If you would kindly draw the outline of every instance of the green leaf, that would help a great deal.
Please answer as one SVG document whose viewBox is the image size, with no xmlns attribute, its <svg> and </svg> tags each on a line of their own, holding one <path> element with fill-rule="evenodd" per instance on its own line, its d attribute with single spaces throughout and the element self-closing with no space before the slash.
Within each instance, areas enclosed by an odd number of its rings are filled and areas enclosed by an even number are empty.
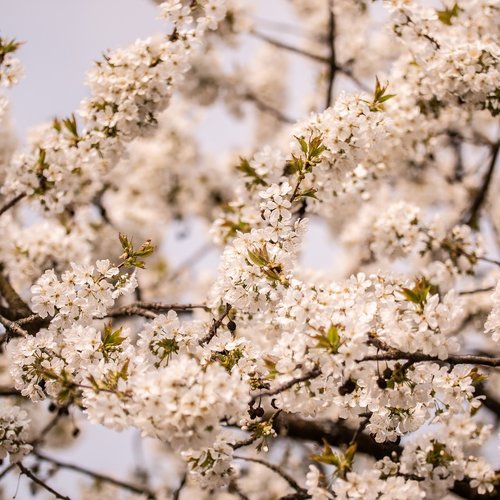
<svg viewBox="0 0 500 500">
<path fill-rule="evenodd" d="M 125 337 L 122 337 L 123 326 L 116 330 L 113 331 L 111 323 L 104 326 L 104 330 L 101 334 L 101 341 L 104 349 L 115 348 L 121 345 L 125 339 Z"/>
<path fill-rule="evenodd" d="M 338 328 L 336 325 L 332 324 L 324 335 L 318 335 L 315 337 L 318 342 L 317 346 L 323 348 L 327 350 L 333 354 L 337 353 L 339 348 L 341 344 L 341 338 L 339 334 Z"/>
<path fill-rule="evenodd" d="M 455 2 L 452 8 L 445 8 L 442 10 L 437 10 L 436 12 L 439 20 L 444 24 L 450 26 L 452 25 L 452 20 L 454 17 L 458 17 L 460 9 L 459 8 L 458 4 Z"/>
<path fill-rule="evenodd" d="M 318 190 L 314 188 L 310 188 L 310 189 L 303 191 L 298 194 L 297 194 L 295 199 L 299 199 L 301 197 L 308 197 L 313 198 L 317 200 L 318 199 L 316 195 L 317 191 Z"/>
<path fill-rule="evenodd" d="M 248 177 L 252 179 L 252 183 L 258 185 L 267 186 L 268 184 L 257 172 L 250 164 L 248 160 L 244 158 L 240 158 L 240 164 L 235 168 Z"/>
<path fill-rule="evenodd" d="M 301 147 L 302 152 L 306 155 L 308 154 L 308 145 L 304 138 L 302 137 L 294 136 L 295 138 L 299 143 Z"/>
</svg>

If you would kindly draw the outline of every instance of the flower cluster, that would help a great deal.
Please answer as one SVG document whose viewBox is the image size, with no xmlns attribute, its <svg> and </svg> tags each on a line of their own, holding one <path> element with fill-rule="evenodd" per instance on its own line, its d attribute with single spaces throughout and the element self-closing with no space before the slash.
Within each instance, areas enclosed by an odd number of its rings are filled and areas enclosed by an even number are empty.
<svg viewBox="0 0 500 500">
<path fill-rule="evenodd" d="M 0 261 L 0 397 L 24 396 L 23 406 L 0 406 L 0 455 L 16 461 L 37 447 L 31 459 L 44 462 L 43 439 L 27 435 L 28 420 L 38 421 L 31 404 L 44 400 L 56 423 L 68 411 L 115 430 L 136 429 L 151 445 L 158 468 L 124 487 L 153 498 L 301 498 L 432 499 L 463 491 L 467 497 L 498 494 L 499 479 L 485 449 L 495 429 L 488 412 L 498 413 L 500 298 L 496 234 L 499 226 L 493 193 L 499 182 L 494 170 L 498 152 L 494 115 L 498 112 L 499 45 L 496 35 L 497 0 L 447 1 L 439 9 L 404 0 L 389 0 L 388 30 L 380 30 L 369 1 L 292 0 L 303 26 L 305 42 L 294 46 L 264 34 L 246 14 L 251 2 L 215 0 L 157 0 L 170 32 L 107 53 L 86 77 L 90 92 L 75 115 L 42 126 L 31 134 L 27 151 L 14 154 L 8 131 L 0 137 L 0 175 L 2 182 Z M 237 118 L 255 117 L 253 144 L 220 154 L 218 141 L 230 141 L 214 127 L 215 152 L 200 141 L 196 126 L 209 116 L 199 110 L 213 105 Z M 208 230 L 221 252 L 215 276 L 185 272 L 206 255 L 202 247 L 173 270 L 168 265 L 173 234 Z M 294 80 L 279 50 L 310 58 L 316 78 L 313 96 L 305 95 L 306 116 L 292 91 L 293 109 L 304 116 L 292 126 L 286 97 Z M 244 32 L 274 47 L 242 66 L 237 33 Z M 108 236 L 118 232 L 123 253 L 115 265 L 110 258 L 117 253 Z M 0 39 L 0 63 L 8 66 L 13 51 Z M 33 199 L 43 207 L 40 213 L 16 206 Z M 138 249 L 122 231 L 147 240 Z M 161 250 L 144 267 L 153 250 L 152 238 Z M 113 488 L 88 495 L 115 495 Z M 253 102 L 255 115 L 245 114 Z"/>
<path fill-rule="evenodd" d="M 28 442 L 28 434 L 27 430 L 30 422 L 27 412 L 16 406 L 2 405 L 0 412 L 0 461 L 8 455 L 12 464 L 20 460 L 31 451 L 31 446 Z"/>
</svg>

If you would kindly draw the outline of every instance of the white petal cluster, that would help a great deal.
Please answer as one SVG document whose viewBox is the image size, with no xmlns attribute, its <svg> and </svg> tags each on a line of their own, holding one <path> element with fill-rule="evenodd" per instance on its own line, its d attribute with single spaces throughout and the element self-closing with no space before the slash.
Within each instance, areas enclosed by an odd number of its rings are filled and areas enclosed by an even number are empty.
<svg viewBox="0 0 500 500">
<path fill-rule="evenodd" d="M 0 410 L 0 460 L 4 459 L 8 455 L 12 464 L 22 459 L 24 455 L 28 454 L 32 449 L 31 445 L 27 442 L 28 438 L 27 430 L 30 422 L 27 412 L 16 406 L 12 406 L 2 403 Z"/>
</svg>

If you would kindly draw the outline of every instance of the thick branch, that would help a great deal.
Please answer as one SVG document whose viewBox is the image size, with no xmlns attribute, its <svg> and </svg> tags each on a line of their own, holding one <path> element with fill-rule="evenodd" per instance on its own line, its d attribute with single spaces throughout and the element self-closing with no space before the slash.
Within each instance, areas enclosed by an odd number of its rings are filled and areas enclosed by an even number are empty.
<svg viewBox="0 0 500 500">
<path fill-rule="evenodd" d="M 341 421 L 333 422 L 335 421 L 317 419 L 315 420 L 308 420 L 282 412 L 274 421 L 274 428 L 279 436 L 315 442 L 323 445 L 323 440 L 327 440 L 330 445 L 335 446 L 350 445 L 352 438 L 353 430 Z M 358 451 L 372 456 L 378 460 L 395 452 L 400 455 L 402 451 L 402 447 L 393 443 L 378 443 L 367 434 L 362 432 L 357 435 Z"/>
<path fill-rule="evenodd" d="M 57 467 L 77 472 L 101 481 L 106 482 L 135 493 L 145 495 L 150 499 L 155 499 L 155 494 L 147 488 L 135 485 L 92 471 L 80 466 L 60 461 L 60 460 L 47 456 L 39 452 L 32 453 L 41 460 L 51 463 Z"/>
<path fill-rule="evenodd" d="M 0 387 L 0 397 L 10 397 L 17 396 L 22 397 L 22 396 L 21 392 L 13 388 L 11 388 L 5 387 L 7 388 Z"/>
</svg>

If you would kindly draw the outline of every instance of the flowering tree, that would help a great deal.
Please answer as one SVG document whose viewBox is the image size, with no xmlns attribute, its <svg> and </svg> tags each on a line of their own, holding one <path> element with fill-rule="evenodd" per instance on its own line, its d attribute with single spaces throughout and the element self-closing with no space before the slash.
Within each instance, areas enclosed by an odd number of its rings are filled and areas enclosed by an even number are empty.
<svg viewBox="0 0 500 500">
<path fill-rule="evenodd" d="M 500 179 L 494 172 L 499 149 L 500 5 L 499 0 L 458 0 L 434 4 L 408 0 L 289 0 L 301 21 L 301 42 L 291 46 L 279 36 L 283 23 L 268 24 L 276 33 L 268 36 L 251 12 L 251 0 L 169 0 L 157 3 L 168 34 L 140 40 L 126 48 L 106 53 L 87 75 L 90 95 L 72 115 L 38 127 L 19 151 L 9 125 L 7 99 L 0 99 L 0 250 L 0 459 L 0 480 L 17 471 L 57 498 L 69 498 L 51 486 L 52 476 L 68 468 L 96 479 L 78 498 L 233 499 L 421 499 L 497 497 L 499 484 L 498 461 L 482 447 L 493 443 L 500 410 L 500 287 L 499 283 L 500 205 L 496 200 Z M 134 428 L 155 440 L 158 468 L 128 482 L 53 457 L 47 447 L 71 446 L 84 419 L 118 430 Z M 245 149 L 209 158 L 199 146 L 190 110 L 223 103 L 237 120 L 253 112 L 256 130 Z M 222 255 L 216 276 L 209 279 L 188 272 L 199 252 L 178 269 L 170 269 L 160 246 L 177 219 L 201 221 Z M 299 120 L 288 117 L 286 54 L 311 60 L 317 79 Z M 304 268 L 300 255 L 307 250 L 307 224 L 326 223 L 343 255 L 322 273 Z M 15 85 L 21 73 L 17 40 L 0 38 L 0 85 Z M 247 66 L 225 64 L 225 59 L 238 61 L 241 40 L 258 37 L 263 48 Z"/>
</svg>

